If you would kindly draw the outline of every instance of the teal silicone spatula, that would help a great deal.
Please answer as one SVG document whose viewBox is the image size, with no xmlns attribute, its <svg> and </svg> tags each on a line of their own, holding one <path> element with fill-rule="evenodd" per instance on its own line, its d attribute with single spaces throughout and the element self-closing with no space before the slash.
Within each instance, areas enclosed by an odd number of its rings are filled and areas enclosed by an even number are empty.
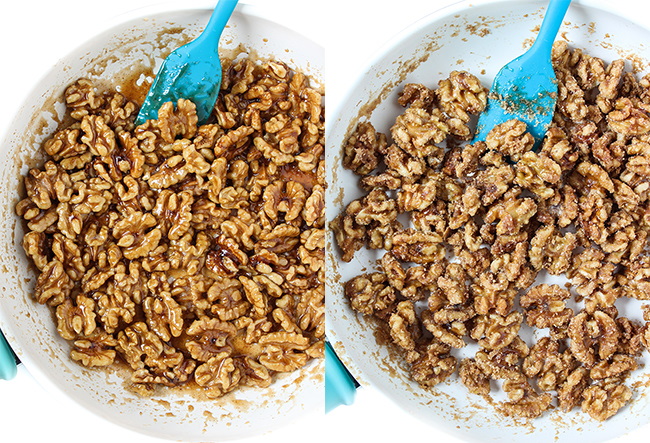
<svg viewBox="0 0 650 443">
<path fill-rule="evenodd" d="M 156 119 L 160 107 L 165 103 L 170 101 L 175 104 L 180 98 L 191 100 L 196 105 L 199 124 L 205 123 L 210 115 L 216 101 L 221 85 L 222 73 L 218 50 L 220 36 L 239 0 L 219 0 L 204 31 L 193 41 L 174 50 L 164 61 L 156 76 L 136 119 L 136 125 L 140 125 L 149 119 Z"/>
<path fill-rule="evenodd" d="M 526 123 L 537 144 L 542 140 L 552 121 L 557 99 L 557 79 L 551 63 L 551 52 L 553 43 L 572 0 L 551 0 L 549 4 L 536 40 L 529 50 L 503 67 L 496 76 L 489 94 L 486 109 L 479 117 L 475 136 L 473 142 L 484 141 L 489 131 L 495 126 L 511 119 L 517 119 Z"/>
</svg>

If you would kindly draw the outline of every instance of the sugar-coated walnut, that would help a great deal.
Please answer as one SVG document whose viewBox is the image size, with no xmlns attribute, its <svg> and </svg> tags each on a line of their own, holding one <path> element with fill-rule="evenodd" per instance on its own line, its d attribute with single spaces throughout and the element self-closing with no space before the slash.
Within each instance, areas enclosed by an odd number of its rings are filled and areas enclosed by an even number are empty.
<svg viewBox="0 0 650 443">
<path fill-rule="evenodd" d="M 548 328 L 552 326 L 559 327 L 566 326 L 573 315 L 573 310 L 566 307 L 565 300 L 569 298 L 571 294 L 568 290 L 562 289 L 557 285 L 540 284 L 528 290 L 520 299 L 520 306 L 525 309 L 526 320 L 529 325 L 539 328 Z"/>
<path fill-rule="evenodd" d="M 380 155 L 386 150 L 386 135 L 377 133 L 371 123 L 367 122 L 362 122 L 357 125 L 356 130 L 348 140 L 344 149 L 345 153 L 343 161 L 344 166 L 352 170 L 359 175 L 366 175 L 376 169 L 379 163 Z"/>
<path fill-rule="evenodd" d="M 455 357 L 447 355 L 439 351 L 444 350 L 436 342 L 428 345 L 419 353 L 419 357 L 412 363 L 410 370 L 412 379 L 423 386 L 430 387 L 440 383 L 449 377 L 457 369 L 457 361 Z"/>
<path fill-rule="evenodd" d="M 582 410 L 590 415 L 594 419 L 600 421 L 605 421 L 616 413 L 624 406 L 628 403 L 632 396 L 630 388 L 624 385 L 605 386 L 593 385 L 583 391 Z"/>
<path fill-rule="evenodd" d="M 195 379 L 198 385 L 204 388 L 208 398 L 218 398 L 233 390 L 240 383 L 242 376 L 240 368 L 235 363 L 234 359 L 228 353 L 224 352 L 211 358 L 195 369 Z"/>
<path fill-rule="evenodd" d="M 353 309 L 363 314 L 368 315 L 378 314 L 392 308 L 396 299 L 394 289 L 388 285 L 386 274 L 380 273 L 373 273 L 371 274 L 365 274 L 354 278 L 346 283 L 344 289 L 346 297 L 348 298 Z"/>
<path fill-rule="evenodd" d="M 470 393 L 481 395 L 488 395 L 490 392 L 490 379 L 480 368 L 476 363 L 474 359 L 462 359 L 458 370 L 461 381 L 467 388 Z"/>
</svg>

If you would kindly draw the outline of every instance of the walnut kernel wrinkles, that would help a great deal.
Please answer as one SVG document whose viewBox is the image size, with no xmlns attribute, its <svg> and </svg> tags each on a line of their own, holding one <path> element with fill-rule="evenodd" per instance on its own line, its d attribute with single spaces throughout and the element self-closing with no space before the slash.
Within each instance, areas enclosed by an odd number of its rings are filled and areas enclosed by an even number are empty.
<svg viewBox="0 0 650 443">
<path fill-rule="evenodd" d="M 405 109 L 393 122 L 381 129 L 364 120 L 345 144 L 346 166 L 356 173 L 365 196 L 350 203 L 332 225 L 343 260 L 349 262 L 362 247 L 384 250 L 376 268 L 345 283 L 345 293 L 354 311 L 377 318 L 376 327 L 390 331 L 412 379 L 429 388 L 443 380 L 454 365 L 469 392 L 489 397 L 491 379 L 501 380 L 509 401 L 495 405 L 501 413 L 526 418 L 539 417 L 556 401 L 562 412 L 579 407 L 596 420 L 606 420 L 628 402 L 632 395 L 624 380 L 639 367 L 638 357 L 650 346 L 650 314 L 642 324 L 618 314 L 616 301 L 622 298 L 649 299 L 650 169 L 650 80 L 636 78 L 622 59 L 608 63 L 560 41 L 553 48 L 552 60 L 558 79 L 558 100 L 553 122 L 538 149 L 533 150 L 533 140 L 524 123 L 512 120 L 492 128 L 484 142 L 464 143 L 472 138 L 470 115 L 483 111 L 486 90 L 470 73 L 454 71 L 436 85 L 405 84 L 396 102 Z M 480 350 L 454 364 L 450 350 L 476 344 Z M 543 337 L 528 346 L 521 338 L 520 327 L 541 329 Z M 550 274 L 568 279 L 566 286 L 535 283 L 537 278 Z M 352 162 L 354 155 L 368 157 L 369 170 L 363 172 Z M 29 242 L 34 255 L 39 256 L 37 237 Z"/>
<path fill-rule="evenodd" d="M 91 368 L 124 362 L 131 370 L 131 390 L 150 396 L 159 386 L 178 387 L 192 383 L 209 398 L 217 398 L 242 386 L 268 387 L 277 373 L 301 369 L 310 359 L 322 357 L 324 330 L 324 116 L 321 94 L 310 87 L 308 78 L 279 61 L 257 62 L 244 58 L 224 63 L 223 86 L 210 123 L 199 127 L 194 104 L 186 100 L 162 105 L 157 118 L 135 127 L 138 106 L 114 91 L 99 93 L 91 81 L 82 78 L 67 89 L 65 98 L 73 124 L 61 128 L 42 145 L 49 158 L 41 168 L 32 168 L 24 180 L 26 198 L 18 203 L 15 211 L 28 222 L 22 246 L 39 271 L 34 297 L 37 302 L 52 306 L 60 336 L 72 342 L 71 359 Z M 378 198 L 376 212 L 363 211 L 358 219 L 373 228 L 385 211 Z"/>
</svg>

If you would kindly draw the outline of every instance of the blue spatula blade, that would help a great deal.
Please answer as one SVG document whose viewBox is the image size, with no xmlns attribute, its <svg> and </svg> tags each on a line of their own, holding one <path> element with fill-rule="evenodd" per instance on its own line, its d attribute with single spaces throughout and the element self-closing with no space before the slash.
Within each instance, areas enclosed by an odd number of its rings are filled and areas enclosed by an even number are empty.
<svg viewBox="0 0 650 443">
<path fill-rule="evenodd" d="M 216 6 L 206 27 L 200 36 L 191 42 L 173 51 L 164 61 L 158 72 L 136 119 L 135 125 L 139 125 L 150 119 L 157 119 L 159 108 L 166 102 L 176 103 L 181 98 L 191 100 L 196 106 L 199 124 L 204 124 L 210 116 L 218 96 L 222 78 L 221 65 L 218 52 L 219 41 L 221 34 L 237 4 L 239 0 L 220 0 Z"/>
</svg>

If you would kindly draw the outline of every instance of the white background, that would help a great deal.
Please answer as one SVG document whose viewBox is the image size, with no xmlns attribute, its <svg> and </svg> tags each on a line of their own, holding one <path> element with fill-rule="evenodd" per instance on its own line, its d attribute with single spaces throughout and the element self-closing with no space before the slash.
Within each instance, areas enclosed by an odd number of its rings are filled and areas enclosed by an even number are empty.
<svg viewBox="0 0 650 443">
<path fill-rule="evenodd" d="M 2 0 L 0 7 L 0 40 L 2 46 L 0 66 L 0 135 L 32 87 L 58 59 L 101 30 L 121 14 L 161 2 L 153 0 L 64 0 L 52 1 Z M 456 1 L 444 0 L 401 0 L 397 1 L 349 0 L 250 0 L 245 2 L 281 8 L 284 14 L 295 18 L 295 29 L 326 47 L 326 82 L 328 111 L 333 111 L 339 98 L 376 52 L 394 35 L 423 16 Z M 13 381 L 0 381 L 0 442 L 90 442 L 99 443 L 162 442 L 123 429 L 89 413 L 65 398 L 43 390 L 29 374 L 23 366 Z M 427 439 L 436 442 L 459 442 L 453 437 L 421 424 L 398 409 L 371 387 L 359 389 L 353 406 L 342 406 L 325 416 L 315 412 L 297 423 L 247 442 L 301 442 L 362 441 L 389 442 Z M 641 0 L 616 0 L 621 9 L 634 8 L 643 16 L 649 16 L 650 6 Z M 646 442 L 650 424 L 614 441 L 618 443 Z M 177 1 L 182 6 L 187 2 Z"/>
</svg>

